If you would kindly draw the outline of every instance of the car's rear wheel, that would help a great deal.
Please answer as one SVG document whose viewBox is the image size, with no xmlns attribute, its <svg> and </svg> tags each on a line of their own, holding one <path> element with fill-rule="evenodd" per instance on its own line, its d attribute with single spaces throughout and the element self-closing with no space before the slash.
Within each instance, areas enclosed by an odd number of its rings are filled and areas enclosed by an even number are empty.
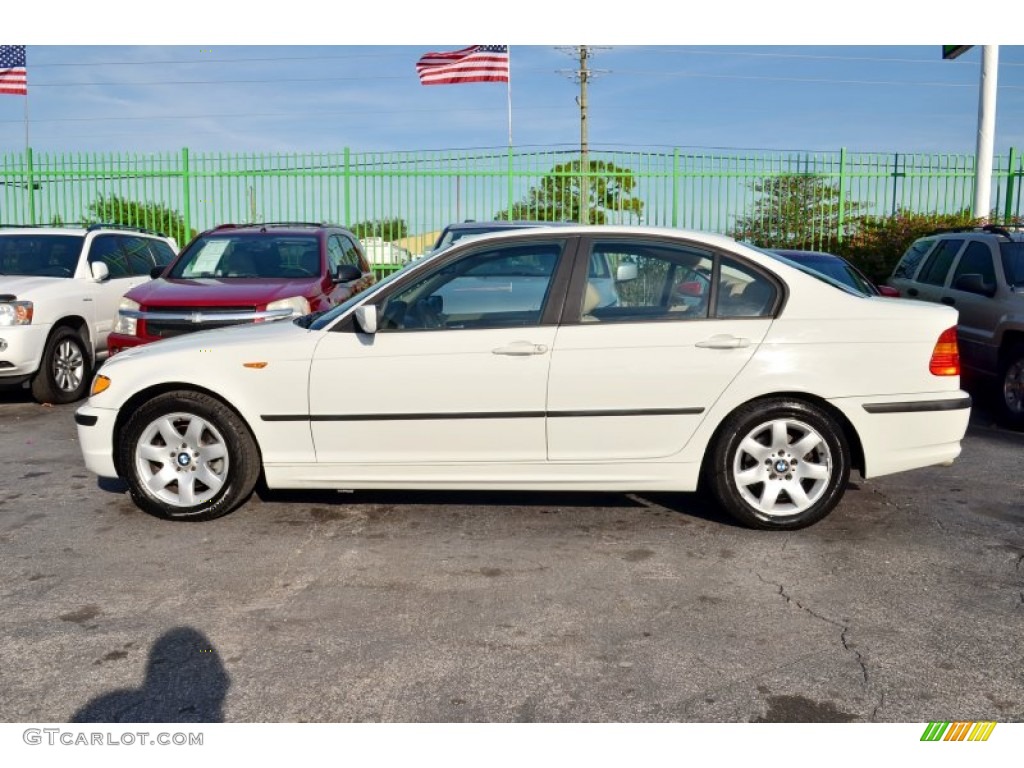
<svg viewBox="0 0 1024 768">
<path fill-rule="evenodd" d="M 260 472 L 260 456 L 250 430 L 237 414 L 221 402 L 203 393 L 182 391 L 163 394 L 146 403 L 131 416 L 121 431 L 119 465 L 124 468 L 131 495 L 138 506 L 153 515 L 166 519 L 197 521 L 210 520 L 229 513 L 242 504 L 252 493 Z"/>
<path fill-rule="evenodd" d="M 1015 429 L 1024 429 L 1024 344 L 1017 344 L 1008 349 L 1002 358 L 996 398 L 997 419 L 1002 425 Z"/>
<path fill-rule="evenodd" d="M 31 391 L 34 398 L 41 403 L 67 404 L 85 398 L 89 384 L 90 366 L 89 353 L 80 335 L 70 327 L 60 326 L 53 331 L 46 343 L 38 372 L 34 376 L 31 383 Z"/>
<path fill-rule="evenodd" d="M 776 399 L 749 404 L 737 410 L 723 425 L 713 451 L 710 468 L 710 487 L 718 503 L 740 522 L 750 527 L 765 529 L 790 530 L 806 527 L 824 518 L 836 505 L 844 493 L 850 470 L 850 452 L 841 426 L 825 410 L 800 401 Z"/>
</svg>

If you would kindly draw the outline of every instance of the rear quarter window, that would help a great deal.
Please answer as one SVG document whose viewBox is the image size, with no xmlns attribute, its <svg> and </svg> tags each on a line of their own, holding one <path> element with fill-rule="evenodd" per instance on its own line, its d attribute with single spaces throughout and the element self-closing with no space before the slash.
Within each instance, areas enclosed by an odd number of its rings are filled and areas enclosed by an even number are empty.
<svg viewBox="0 0 1024 768">
<path fill-rule="evenodd" d="M 929 252 L 936 241 L 933 239 L 922 239 L 914 242 L 908 249 L 901 258 L 892 275 L 893 278 L 897 278 L 912 279 L 925 255 Z"/>
</svg>

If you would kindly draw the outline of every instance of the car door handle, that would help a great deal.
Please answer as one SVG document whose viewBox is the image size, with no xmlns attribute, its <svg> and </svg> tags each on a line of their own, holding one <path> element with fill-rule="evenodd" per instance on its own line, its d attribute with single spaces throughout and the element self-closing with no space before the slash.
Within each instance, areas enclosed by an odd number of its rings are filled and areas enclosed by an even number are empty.
<svg viewBox="0 0 1024 768">
<path fill-rule="evenodd" d="M 955 306 L 955 299 L 951 297 L 943 297 L 940 302 L 949 306 Z"/>
<path fill-rule="evenodd" d="M 744 348 L 750 346 L 750 340 L 746 338 L 723 334 L 717 335 L 703 341 L 696 342 L 695 346 L 700 348 L 725 349 Z"/>
<path fill-rule="evenodd" d="M 909 288 L 906 293 L 910 296 L 917 296 L 919 292 L 916 288 Z"/>
<path fill-rule="evenodd" d="M 497 355 L 518 356 L 525 356 L 545 354 L 549 348 L 541 344 L 535 344 L 525 341 L 516 341 L 508 345 L 493 349 L 492 353 Z"/>
</svg>

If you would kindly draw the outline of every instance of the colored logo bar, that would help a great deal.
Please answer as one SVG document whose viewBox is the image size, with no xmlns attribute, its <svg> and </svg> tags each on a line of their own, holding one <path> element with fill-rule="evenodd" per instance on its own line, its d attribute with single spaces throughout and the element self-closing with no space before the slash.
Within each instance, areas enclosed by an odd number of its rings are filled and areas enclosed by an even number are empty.
<svg viewBox="0 0 1024 768">
<path fill-rule="evenodd" d="M 987 741 L 997 723 L 993 721 L 968 722 L 964 721 L 946 722 L 930 722 L 921 737 L 920 741 Z"/>
</svg>

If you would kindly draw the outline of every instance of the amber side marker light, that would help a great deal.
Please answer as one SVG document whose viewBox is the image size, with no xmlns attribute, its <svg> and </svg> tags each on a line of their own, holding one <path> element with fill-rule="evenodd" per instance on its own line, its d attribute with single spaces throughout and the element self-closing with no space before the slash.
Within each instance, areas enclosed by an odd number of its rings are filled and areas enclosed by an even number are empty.
<svg viewBox="0 0 1024 768">
<path fill-rule="evenodd" d="M 248 363 L 243 363 L 243 367 L 255 369 L 261 369 L 266 367 L 268 363 L 266 362 L 246 362 Z"/>
<path fill-rule="evenodd" d="M 930 360 L 929 369 L 932 374 L 938 376 L 960 376 L 960 362 L 956 332 L 956 327 L 952 327 L 942 333 L 936 343 Z"/>
<path fill-rule="evenodd" d="M 97 375 L 94 379 L 91 390 L 91 395 L 97 395 L 108 389 L 111 384 L 111 380 L 107 377 L 103 375 Z"/>
</svg>

